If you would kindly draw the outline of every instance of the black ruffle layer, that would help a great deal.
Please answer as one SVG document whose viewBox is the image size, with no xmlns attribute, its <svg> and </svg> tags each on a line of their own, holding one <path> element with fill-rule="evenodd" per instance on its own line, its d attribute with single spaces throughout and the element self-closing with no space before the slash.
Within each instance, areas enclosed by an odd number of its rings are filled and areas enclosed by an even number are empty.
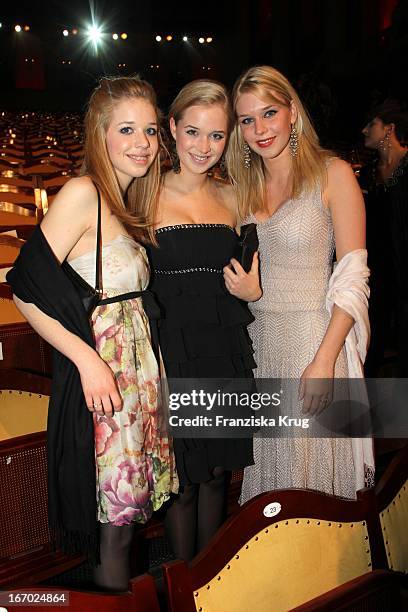
<svg viewBox="0 0 408 612">
<path fill-rule="evenodd" d="M 234 251 L 237 236 L 230 228 L 220 225 L 201 225 L 196 227 L 175 226 L 167 231 L 158 234 L 159 248 L 151 248 L 149 254 L 152 267 L 152 278 L 151 289 L 155 294 L 162 311 L 162 316 L 159 326 L 160 343 L 167 375 L 170 378 L 252 378 L 255 366 L 252 344 L 246 327 L 254 320 L 246 304 L 233 296 L 226 290 L 222 274 L 215 272 L 178 272 L 186 268 L 205 267 L 220 269 L 227 265 Z M 174 439 L 177 467 L 181 485 L 209 480 L 215 467 L 223 467 L 228 470 L 240 469 L 253 463 L 252 439 L 187 439 Z M 171 274 L 155 273 L 155 270 L 178 271 Z"/>
</svg>

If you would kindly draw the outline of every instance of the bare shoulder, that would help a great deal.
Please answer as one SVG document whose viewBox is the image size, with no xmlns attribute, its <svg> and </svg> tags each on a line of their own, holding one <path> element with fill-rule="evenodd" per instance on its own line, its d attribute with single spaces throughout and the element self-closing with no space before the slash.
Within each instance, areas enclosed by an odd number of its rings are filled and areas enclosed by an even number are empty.
<svg viewBox="0 0 408 612">
<path fill-rule="evenodd" d="M 69 180 L 60 190 L 51 205 L 42 222 L 42 228 L 47 233 L 54 230 L 61 231 L 61 227 L 69 227 L 71 232 L 78 236 L 82 234 L 95 224 L 97 205 L 97 192 L 90 178 L 85 176 L 81 176 Z"/>
<path fill-rule="evenodd" d="M 61 214 L 62 210 L 64 215 L 78 215 L 83 219 L 88 215 L 94 214 L 97 206 L 97 194 L 96 189 L 90 178 L 86 176 L 71 178 L 59 191 L 51 205 L 48 214 Z"/>
<path fill-rule="evenodd" d="M 91 179 L 87 176 L 81 176 L 70 179 L 60 190 L 55 201 L 62 198 L 73 203 L 74 206 L 79 200 L 83 205 L 90 201 L 90 204 L 97 201 L 97 194 L 96 189 Z"/>
<path fill-rule="evenodd" d="M 355 178 L 354 173 L 349 163 L 339 158 L 332 158 L 329 163 L 327 168 L 328 178 L 328 184 L 330 188 L 331 184 L 338 181 L 351 180 L 354 182 Z"/>
</svg>

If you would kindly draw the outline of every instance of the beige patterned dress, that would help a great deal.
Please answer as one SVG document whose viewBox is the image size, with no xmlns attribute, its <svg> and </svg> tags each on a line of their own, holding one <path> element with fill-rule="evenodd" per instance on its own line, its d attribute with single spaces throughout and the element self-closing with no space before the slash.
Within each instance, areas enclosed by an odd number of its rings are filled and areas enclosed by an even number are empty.
<svg viewBox="0 0 408 612">
<path fill-rule="evenodd" d="M 123 401 L 123 410 L 110 417 L 94 415 L 96 464 L 97 472 L 98 520 L 103 523 L 113 523 L 116 527 L 134 522 L 145 523 L 151 516 L 169 497 L 171 492 L 177 492 L 178 484 L 173 453 L 166 429 L 167 418 L 161 399 L 159 368 L 152 348 L 148 319 L 144 311 L 141 297 L 98 306 L 95 310 L 91 319 L 98 353 L 114 372 Z M 121 235 L 105 244 L 102 250 L 102 285 L 104 289 L 104 297 L 113 297 L 127 292 L 145 290 L 149 281 L 149 268 L 145 250 L 129 237 Z M 91 285 L 95 283 L 95 251 L 76 258 L 68 263 Z"/>
<path fill-rule="evenodd" d="M 259 222 L 252 216 L 246 222 L 257 222 L 263 297 L 249 306 L 256 320 L 249 326 L 249 332 L 254 344 L 256 363 L 255 377 L 262 378 L 299 379 L 306 367 L 313 359 L 327 328 L 330 318 L 325 305 L 329 279 L 331 275 L 334 250 L 334 236 L 330 211 L 323 205 L 320 189 L 313 194 L 288 200 L 266 222 Z M 259 437 L 254 439 L 254 452 L 255 464 L 245 469 L 241 498 L 242 503 L 262 492 L 284 488 L 309 488 L 349 498 L 356 496 L 355 477 L 351 439 L 292 437 L 280 437 Z M 346 356 L 343 348 L 336 362 L 335 377 L 348 377 Z M 299 404 L 293 407 L 297 413 L 302 408 Z"/>
</svg>

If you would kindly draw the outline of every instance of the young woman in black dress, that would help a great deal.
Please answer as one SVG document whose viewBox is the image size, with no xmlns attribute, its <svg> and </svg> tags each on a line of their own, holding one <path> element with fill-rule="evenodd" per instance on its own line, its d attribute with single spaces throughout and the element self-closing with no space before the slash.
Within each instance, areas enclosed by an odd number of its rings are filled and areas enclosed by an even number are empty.
<svg viewBox="0 0 408 612">
<path fill-rule="evenodd" d="M 235 229 L 237 222 L 236 206 L 231 187 L 223 181 L 212 178 L 207 172 L 220 160 L 228 139 L 231 123 L 230 107 L 225 87 L 215 81 L 199 80 L 190 83 L 181 90 L 170 108 L 170 129 L 176 148 L 173 169 L 164 176 L 156 216 L 156 232 L 157 248 L 149 248 L 153 274 L 152 288 L 161 306 L 163 317 L 160 326 L 160 343 L 168 378 L 250 378 L 255 365 L 252 347 L 246 327 L 252 319 L 244 301 L 258 300 L 261 294 L 258 277 L 258 261 L 256 253 L 250 273 L 246 274 L 237 261 L 231 260 L 237 240 Z M 197 439 L 174 439 L 176 462 L 182 491 L 166 513 L 166 529 L 176 557 L 189 560 L 203 548 L 222 523 L 225 498 L 225 478 L 228 471 L 245 467 L 253 462 L 251 439 Z M 226 290 L 223 273 L 225 267 L 226 284 L 232 287 L 237 279 L 246 275 L 236 298 Z"/>
</svg>

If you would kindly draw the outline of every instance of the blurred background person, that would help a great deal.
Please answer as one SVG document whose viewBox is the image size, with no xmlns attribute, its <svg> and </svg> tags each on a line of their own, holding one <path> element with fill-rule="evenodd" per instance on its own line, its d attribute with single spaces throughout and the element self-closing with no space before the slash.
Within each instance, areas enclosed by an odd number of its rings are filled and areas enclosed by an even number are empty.
<svg viewBox="0 0 408 612">
<path fill-rule="evenodd" d="M 396 368 L 392 373 L 400 377 L 408 377 L 408 278 L 406 266 L 408 253 L 408 163 L 407 147 L 408 114 L 401 104 L 394 100 L 387 100 L 370 111 L 367 123 L 363 130 L 364 143 L 367 148 L 375 150 L 376 154 L 372 162 L 360 170 L 360 183 L 366 200 L 368 264 L 371 272 L 370 281 L 370 304 L 369 313 L 371 325 L 371 340 L 365 367 L 366 377 L 377 377 L 384 362 L 386 348 L 394 348 L 397 352 Z"/>
</svg>

